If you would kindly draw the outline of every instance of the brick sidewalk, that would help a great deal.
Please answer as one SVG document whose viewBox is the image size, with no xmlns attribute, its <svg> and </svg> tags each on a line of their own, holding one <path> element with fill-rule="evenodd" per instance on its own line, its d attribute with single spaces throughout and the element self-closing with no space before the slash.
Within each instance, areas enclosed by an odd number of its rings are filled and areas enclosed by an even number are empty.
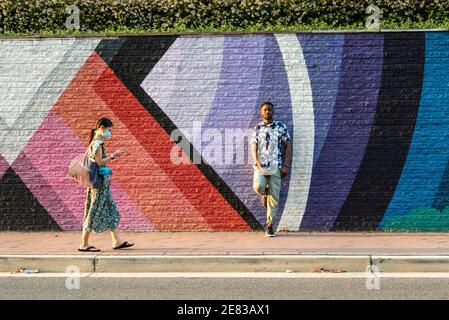
<svg viewBox="0 0 449 320">
<path fill-rule="evenodd" d="M 275 238 L 266 238 L 263 232 L 150 232 L 146 233 L 121 233 L 123 240 L 135 242 L 135 247 L 124 250 L 112 250 L 109 233 L 91 235 L 90 244 L 102 249 L 101 255 L 231 255 L 314 254 L 355 255 L 362 254 L 419 255 L 449 255 L 449 234 L 442 233 L 281 233 Z M 82 232 L 44 232 L 32 233 L 10 232 L 0 232 L 0 255 L 27 254 L 85 254 L 77 251 Z"/>
</svg>

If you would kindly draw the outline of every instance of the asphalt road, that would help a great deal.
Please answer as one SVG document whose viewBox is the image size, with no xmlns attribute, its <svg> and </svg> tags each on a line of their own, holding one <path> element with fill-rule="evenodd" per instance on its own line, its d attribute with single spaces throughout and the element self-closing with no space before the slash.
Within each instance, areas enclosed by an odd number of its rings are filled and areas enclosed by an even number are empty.
<svg viewBox="0 0 449 320">
<path fill-rule="evenodd" d="M 100 275 L 91 275 L 77 279 L 68 278 L 60 275 L 44 276 L 46 275 L 13 277 L 6 275 L 0 276 L 0 299 L 4 300 L 25 299 L 109 299 L 194 300 L 198 299 L 205 300 L 240 299 L 249 300 L 330 299 L 365 299 L 369 300 L 382 299 L 449 299 L 449 275 L 444 275 L 440 277 L 433 275 L 415 277 L 412 273 L 405 277 L 380 277 L 377 287 L 377 279 L 369 279 L 368 283 L 371 288 L 379 287 L 379 289 L 367 289 L 367 280 L 366 275 L 322 275 L 303 275 L 278 276 L 270 274 L 244 275 L 236 277 L 232 275 L 205 276 L 197 275 L 192 276 L 166 275 L 162 277 L 151 275 L 142 276 L 113 274 L 108 276 Z M 67 285 L 72 288 L 67 290 Z"/>
</svg>

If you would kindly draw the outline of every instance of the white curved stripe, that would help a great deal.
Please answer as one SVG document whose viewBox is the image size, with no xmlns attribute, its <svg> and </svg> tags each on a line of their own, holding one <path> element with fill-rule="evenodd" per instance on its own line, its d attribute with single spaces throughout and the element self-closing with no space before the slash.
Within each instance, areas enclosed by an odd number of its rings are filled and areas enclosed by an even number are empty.
<svg viewBox="0 0 449 320">
<path fill-rule="evenodd" d="M 312 172 L 314 147 L 314 115 L 312 95 L 312 91 L 306 63 L 303 54 L 301 46 L 295 34 L 276 34 L 276 38 L 282 54 L 289 85 L 292 106 L 293 128 L 293 149 L 291 171 L 291 176 L 289 185 L 288 196 L 283 213 L 278 226 L 278 230 L 298 231 L 306 208 Z"/>
<path fill-rule="evenodd" d="M 151 97 L 180 130 L 188 137 L 194 120 L 203 123 L 208 114 L 215 96 L 222 68 L 224 36 L 181 37 L 176 40 L 143 81 L 141 86 Z"/>
</svg>

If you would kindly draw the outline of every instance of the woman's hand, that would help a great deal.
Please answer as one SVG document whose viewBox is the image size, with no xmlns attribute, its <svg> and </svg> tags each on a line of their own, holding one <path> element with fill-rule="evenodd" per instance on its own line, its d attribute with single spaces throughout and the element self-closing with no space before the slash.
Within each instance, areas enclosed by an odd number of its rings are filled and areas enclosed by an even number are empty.
<svg viewBox="0 0 449 320">
<path fill-rule="evenodd" d="M 120 149 L 116 151 L 112 154 L 114 158 L 118 158 L 119 157 L 123 154 L 125 153 L 128 148 L 124 148 Z"/>
</svg>

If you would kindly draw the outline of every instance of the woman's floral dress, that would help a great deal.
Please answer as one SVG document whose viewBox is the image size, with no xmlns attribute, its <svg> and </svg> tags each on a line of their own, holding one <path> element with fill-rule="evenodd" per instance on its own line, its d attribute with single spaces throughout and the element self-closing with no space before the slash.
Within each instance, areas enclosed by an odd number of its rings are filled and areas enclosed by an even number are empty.
<svg viewBox="0 0 449 320">
<path fill-rule="evenodd" d="M 116 229 L 120 221 L 120 215 L 110 192 L 110 175 L 105 175 L 101 177 L 102 183 L 99 189 L 89 188 L 87 190 L 87 195 L 85 204 L 83 229 L 88 231 L 97 233 Z M 99 147 L 103 145 L 104 142 L 100 140 L 93 140 L 89 147 L 89 157 L 95 158 L 95 154 Z M 104 147 L 102 149 L 102 157 L 105 158 L 106 154 Z"/>
</svg>

